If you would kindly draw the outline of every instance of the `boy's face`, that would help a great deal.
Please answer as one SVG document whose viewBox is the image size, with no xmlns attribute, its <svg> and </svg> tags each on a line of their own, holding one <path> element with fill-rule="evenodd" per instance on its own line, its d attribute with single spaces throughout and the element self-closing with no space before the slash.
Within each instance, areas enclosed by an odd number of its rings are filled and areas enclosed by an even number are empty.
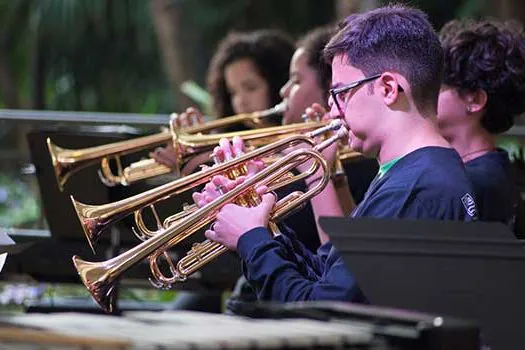
<svg viewBox="0 0 525 350">
<path fill-rule="evenodd" d="M 337 95 L 337 105 L 331 95 L 329 100 L 330 114 L 332 118 L 343 117 L 350 131 L 349 136 L 349 146 L 356 151 L 371 156 L 375 156 L 377 141 L 374 132 L 377 128 L 381 114 L 381 110 L 380 101 L 374 92 L 374 85 L 377 80 L 373 80 Z M 338 88 L 363 79 L 367 78 L 362 71 L 350 65 L 346 57 L 342 55 L 336 55 L 332 62 L 332 88 Z"/>
</svg>

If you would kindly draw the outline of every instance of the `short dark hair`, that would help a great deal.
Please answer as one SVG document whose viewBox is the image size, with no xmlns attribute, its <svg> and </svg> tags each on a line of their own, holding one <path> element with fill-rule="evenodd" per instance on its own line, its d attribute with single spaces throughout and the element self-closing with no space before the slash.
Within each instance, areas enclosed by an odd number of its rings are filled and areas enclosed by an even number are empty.
<svg viewBox="0 0 525 350">
<path fill-rule="evenodd" d="M 269 84 L 270 102 L 274 105 L 280 102 L 279 90 L 287 82 L 290 62 L 295 49 L 294 41 L 283 33 L 276 30 L 258 30 L 250 32 L 231 32 L 221 41 L 211 61 L 208 76 L 208 89 L 213 98 L 214 109 L 218 116 L 226 116 L 234 114 L 233 108 L 224 77 L 225 68 L 230 64 L 238 60 L 246 58 L 252 60 L 258 72 Z M 276 124 L 280 124 L 279 120 L 275 120 Z"/>
<path fill-rule="evenodd" d="M 364 72 L 368 76 L 390 70 L 402 74 L 408 81 L 411 87 L 414 103 L 421 113 L 431 112 L 437 114 L 437 103 L 441 81 L 443 65 L 443 52 L 437 35 L 423 12 L 419 10 L 399 5 L 390 5 L 360 14 L 351 15 L 340 25 L 341 29 L 331 40 L 325 48 L 325 58 L 331 62 L 336 55 L 345 55 L 348 59 L 348 63 Z"/>
<path fill-rule="evenodd" d="M 327 26 L 319 27 L 312 30 L 307 33 L 301 38 L 298 40 L 297 47 L 299 48 L 303 48 L 307 58 L 307 63 L 311 68 L 315 70 L 319 86 L 322 88 L 324 95 L 328 98 L 331 81 L 332 70 L 331 67 L 331 63 L 324 59 L 323 52 L 324 48 L 331 38 L 336 32 L 337 26 L 333 25 L 329 25 Z"/>
<path fill-rule="evenodd" d="M 482 88 L 487 94 L 486 110 L 481 120 L 481 125 L 489 132 L 495 134 L 507 131 L 514 123 L 514 117 L 525 111 L 525 43 L 521 27 L 514 22 L 499 22 L 488 20 L 479 22 L 454 20 L 448 23 L 441 29 L 440 36 L 445 55 L 444 76 L 443 83 L 450 86 L 457 88 L 460 93 L 469 91 L 473 92 Z"/>
</svg>

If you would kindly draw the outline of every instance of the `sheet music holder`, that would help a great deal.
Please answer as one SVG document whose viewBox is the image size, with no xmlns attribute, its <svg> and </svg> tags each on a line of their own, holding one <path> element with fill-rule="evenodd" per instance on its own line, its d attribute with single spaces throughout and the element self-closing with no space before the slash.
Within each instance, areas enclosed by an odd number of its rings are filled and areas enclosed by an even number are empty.
<svg viewBox="0 0 525 350">
<path fill-rule="evenodd" d="M 27 134 L 27 138 L 32 161 L 35 166 L 41 201 L 51 235 L 51 239 L 40 239 L 23 251 L 7 260 L 5 269 L 14 274 L 21 273 L 28 274 L 39 281 L 56 282 L 78 282 L 78 274 L 71 261 L 72 255 L 78 255 L 89 261 L 102 261 L 117 253 L 121 253 L 140 243 L 131 230 L 134 225 L 133 215 L 129 215 L 123 220 L 110 227 L 118 227 L 118 242 L 114 247 L 111 232 L 104 232 L 98 243 L 96 256 L 91 251 L 70 199 L 70 194 L 83 203 L 96 205 L 109 203 L 141 193 L 157 185 L 158 179 L 142 181 L 130 186 L 107 187 L 101 182 L 97 173 L 99 166 L 95 165 L 87 167 L 72 175 L 66 184 L 63 192 L 59 191 L 46 143 L 47 136 L 51 138 L 54 143 L 63 148 L 76 149 L 101 145 L 133 138 L 144 135 L 138 130 L 126 127 L 97 127 L 77 126 L 68 128 L 60 127 L 35 129 Z M 225 254 L 218 259 L 217 264 L 210 264 L 184 283 L 177 285 L 177 289 L 225 289 L 234 284 L 241 270 L 236 254 Z M 183 195 L 165 201 L 156 207 L 160 217 L 164 218 L 181 210 L 183 202 L 191 202 L 191 190 Z M 123 276 L 148 286 L 147 278 L 150 276 L 148 263 L 145 261 Z M 179 258 L 190 249 L 193 242 L 205 240 L 204 235 L 197 234 L 169 252 Z M 122 157 L 122 165 L 124 166 L 148 156 L 149 149 Z M 145 213 L 146 224 L 153 229 L 157 228 L 152 222 L 150 213 Z"/>
<path fill-rule="evenodd" d="M 509 228 L 502 224 L 477 222 L 470 223 L 447 221 L 377 219 L 363 218 L 321 218 L 320 223 L 372 304 L 377 305 L 436 313 L 469 319 L 479 323 L 486 343 L 494 349 L 509 349 L 522 348 L 525 343 L 525 333 L 523 329 L 523 318 L 525 314 L 525 280 L 522 275 L 525 270 L 525 251 L 521 241 L 517 240 Z"/>
<path fill-rule="evenodd" d="M 65 186 L 64 191 L 59 190 L 46 142 L 48 137 L 56 144 L 62 148 L 75 149 L 97 146 L 128 139 L 139 136 L 138 130 L 132 128 L 120 129 L 116 127 L 84 127 L 70 128 L 45 128 L 28 133 L 27 138 L 32 162 L 35 166 L 42 205 L 52 237 L 61 240 L 87 242 L 69 196 L 73 195 L 75 199 L 87 204 L 104 204 L 136 194 L 139 190 L 144 190 L 143 186 L 135 186 L 124 188 L 120 186 L 108 187 L 101 182 L 97 173 L 99 166 L 93 165 L 79 171 L 72 175 Z M 121 232 L 121 242 L 137 243 L 126 221 L 126 225 L 117 225 Z M 102 236 L 101 243 L 110 243 L 109 234 Z M 133 157 L 126 156 L 123 161 L 132 161 Z"/>
</svg>

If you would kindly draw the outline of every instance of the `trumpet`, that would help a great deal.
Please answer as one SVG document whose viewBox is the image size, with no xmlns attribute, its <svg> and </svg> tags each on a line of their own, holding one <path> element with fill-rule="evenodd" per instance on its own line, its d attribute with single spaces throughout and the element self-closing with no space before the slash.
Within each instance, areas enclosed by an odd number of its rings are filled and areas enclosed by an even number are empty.
<svg viewBox="0 0 525 350">
<path fill-rule="evenodd" d="M 157 285 L 168 288 L 175 283 L 184 281 L 193 273 L 226 251 L 226 247 L 208 240 L 194 244 L 191 250 L 175 264 L 169 260 L 171 276 L 163 275 L 158 266 L 159 258 L 166 255 L 167 251 L 189 237 L 195 232 L 213 222 L 220 209 L 225 205 L 232 202 L 247 206 L 257 205 L 260 200 L 254 188 L 261 185 L 267 185 L 269 192 L 295 181 L 313 175 L 320 167 L 324 175 L 317 185 L 305 192 L 295 191 L 277 202 L 272 211 L 270 221 L 275 223 L 322 191 L 330 179 L 330 170 L 320 151 L 341 139 L 346 138 L 348 133 L 340 121 L 333 121 L 331 124 L 306 134 L 293 135 L 244 154 L 236 158 L 191 175 L 192 179 L 200 183 L 207 181 L 215 174 L 226 174 L 231 178 L 244 173 L 248 161 L 276 154 L 288 147 L 303 144 L 314 148 L 308 149 L 297 149 L 282 157 L 260 172 L 250 177 L 242 184 L 199 209 L 192 210 L 189 214 L 181 216 L 173 225 L 161 230 L 152 237 L 120 255 L 103 262 L 87 262 L 77 256 L 73 256 L 73 262 L 83 283 L 87 288 L 95 301 L 107 312 L 111 313 L 115 309 L 114 287 L 116 282 L 126 271 L 146 258 L 148 258 L 152 275 Z M 134 199 L 127 207 L 140 207 L 156 199 L 151 193 Z M 306 172 L 290 177 L 290 171 L 302 163 L 311 160 L 315 161 Z M 337 131 L 334 135 L 316 145 L 313 138 L 328 131 Z"/>
<path fill-rule="evenodd" d="M 81 149 L 65 149 L 56 145 L 48 138 L 47 143 L 59 189 L 63 190 L 65 184 L 72 175 L 85 167 L 100 163 L 99 175 L 103 183 L 108 186 L 114 186 L 118 184 L 127 185 L 139 180 L 170 173 L 172 169 L 156 162 L 152 159 L 148 159 L 134 163 L 123 169 L 120 159 L 121 156 L 169 143 L 177 132 L 181 135 L 185 134 L 189 135 L 203 133 L 234 124 L 248 122 L 259 126 L 266 117 L 281 114 L 286 110 L 286 102 L 282 102 L 267 110 L 251 113 L 240 114 L 211 121 L 207 123 L 184 128 L 180 131 L 176 130 L 172 119 L 170 123 L 170 129 L 162 128 L 160 132 L 152 135 L 140 137 L 134 139 Z M 109 163 L 111 158 L 115 158 L 117 169 L 117 175 L 113 174 Z"/>
<path fill-rule="evenodd" d="M 134 230 L 135 234 L 141 239 L 145 236 L 150 237 L 155 235 L 155 231 L 148 231 L 143 222 L 141 216 L 141 209 L 149 206 L 153 209 L 152 205 L 169 197 L 175 196 L 203 183 L 207 182 L 209 178 L 201 171 L 172 181 L 132 197 L 115 202 L 101 205 L 91 205 L 82 203 L 70 197 L 84 232 L 91 248 L 95 252 L 95 245 L 103 232 L 108 226 L 134 212 L 138 230 Z M 241 136 L 245 142 L 246 148 L 251 149 L 263 146 L 295 134 L 303 134 L 317 130 L 323 130 L 326 134 L 335 123 L 340 124 L 340 121 L 323 121 L 321 122 L 311 122 L 233 133 L 220 134 L 220 137 L 226 137 Z M 176 144 L 184 145 L 185 149 L 181 147 L 177 153 L 181 157 L 180 162 L 184 161 L 183 156 L 189 157 L 196 152 L 200 152 L 211 149 L 216 146 L 220 138 L 215 135 L 181 135 Z M 159 224 L 160 227 L 166 227 L 169 223 Z M 359 155 L 355 152 L 347 151 L 352 154 Z"/>
</svg>

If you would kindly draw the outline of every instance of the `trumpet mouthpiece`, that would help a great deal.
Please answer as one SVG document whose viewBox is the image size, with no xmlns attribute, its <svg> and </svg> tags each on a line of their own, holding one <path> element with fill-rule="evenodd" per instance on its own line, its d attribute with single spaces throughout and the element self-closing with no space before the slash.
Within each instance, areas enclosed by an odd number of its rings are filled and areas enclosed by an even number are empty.
<svg viewBox="0 0 525 350">
<path fill-rule="evenodd" d="M 333 130 L 337 130 L 343 127 L 343 122 L 339 119 L 335 119 L 331 121 L 329 125 L 332 131 Z"/>
<path fill-rule="evenodd" d="M 308 134 L 309 137 L 316 137 L 327 132 L 332 131 L 338 130 L 343 124 L 341 120 L 337 119 L 336 119 L 334 120 L 333 120 L 327 125 L 313 131 Z"/>
<path fill-rule="evenodd" d="M 344 139 L 348 138 L 349 134 L 349 132 L 345 125 L 343 125 L 337 130 L 336 134 L 338 139 Z"/>
<path fill-rule="evenodd" d="M 283 100 L 283 101 L 276 105 L 274 108 L 276 112 L 280 112 L 282 113 L 288 110 L 288 105 L 286 100 Z"/>
</svg>

